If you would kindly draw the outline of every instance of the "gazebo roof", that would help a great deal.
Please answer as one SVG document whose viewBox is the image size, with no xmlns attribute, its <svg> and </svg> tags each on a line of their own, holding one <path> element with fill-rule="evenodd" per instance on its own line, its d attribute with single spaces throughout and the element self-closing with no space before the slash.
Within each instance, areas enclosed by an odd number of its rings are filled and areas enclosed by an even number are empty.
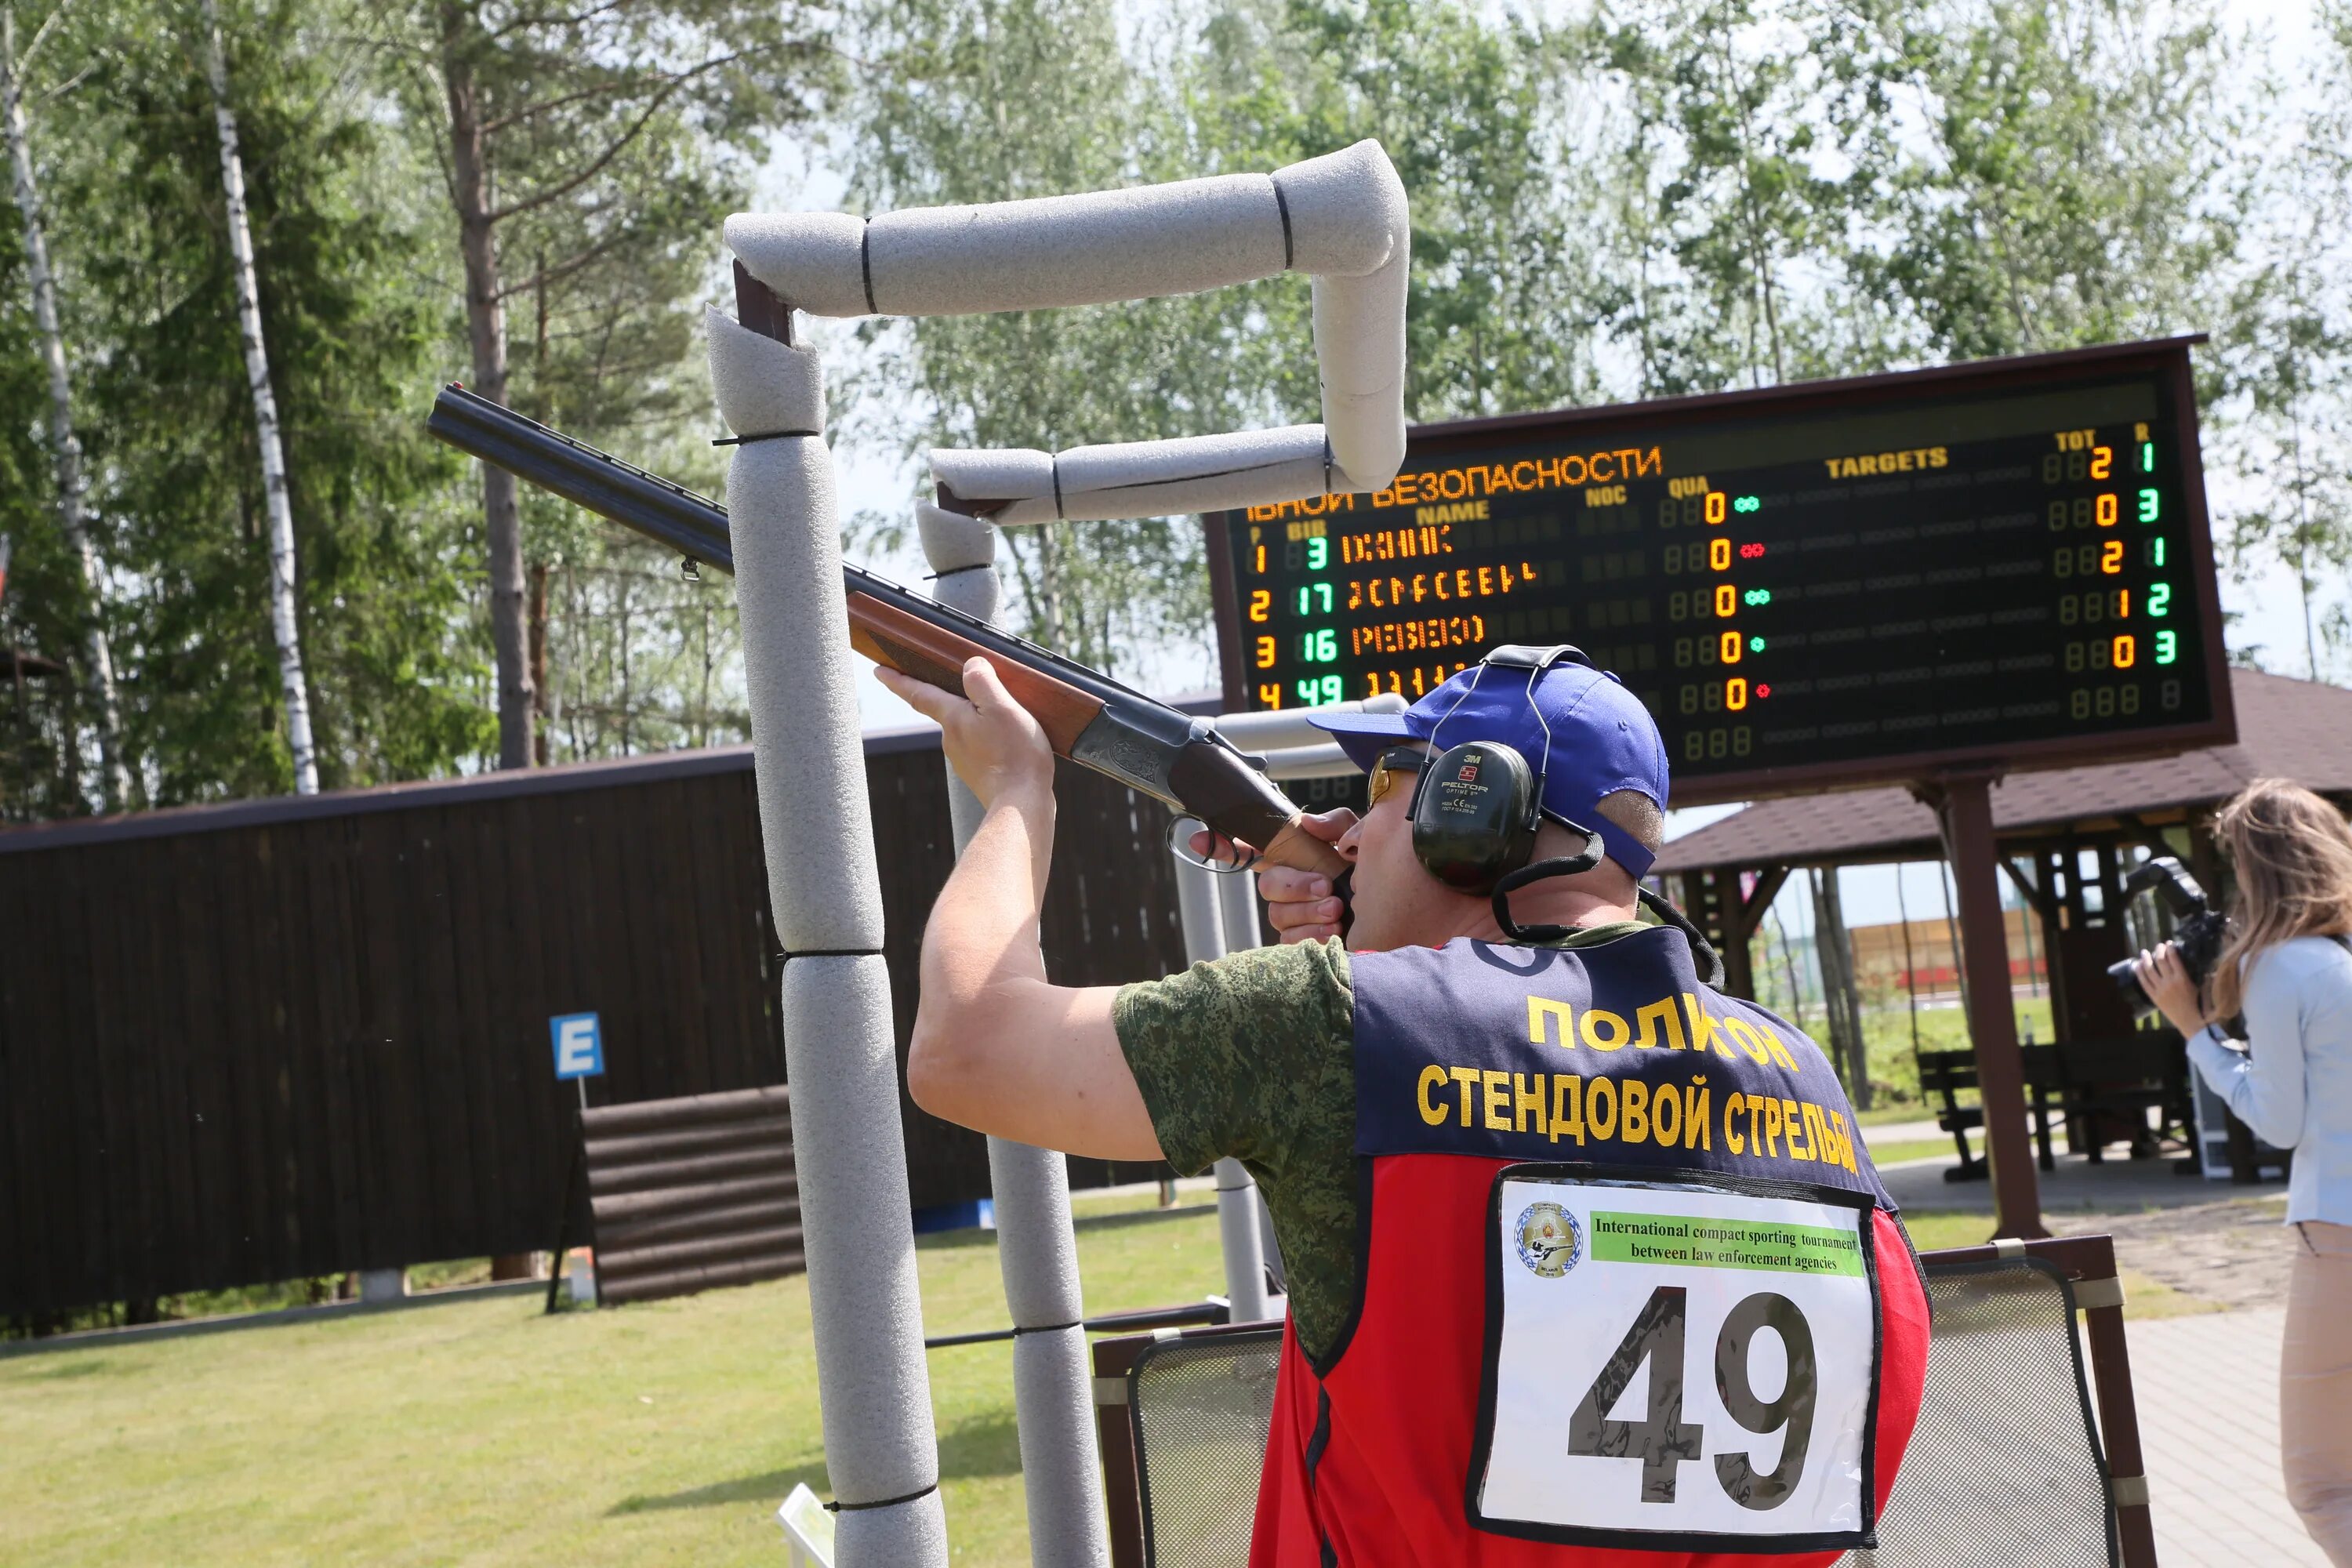
<svg viewBox="0 0 2352 1568">
<path fill-rule="evenodd" d="M 1996 833 L 2021 837 L 2075 825 L 2176 812 L 2219 804 L 2256 777 L 2284 775 L 2327 795 L 2352 795 L 2352 690 L 2242 668 L 2230 672 L 2240 738 L 2236 744 L 2141 761 L 2020 773 L 2000 782 L 1990 793 Z M 1868 862 L 1941 857 L 1935 816 L 1901 787 L 1882 787 L 1786 798 L 1757 804 L 1668 844 L 1654 866 L 1662 873 L 1707 868 Z"/>
</svg>

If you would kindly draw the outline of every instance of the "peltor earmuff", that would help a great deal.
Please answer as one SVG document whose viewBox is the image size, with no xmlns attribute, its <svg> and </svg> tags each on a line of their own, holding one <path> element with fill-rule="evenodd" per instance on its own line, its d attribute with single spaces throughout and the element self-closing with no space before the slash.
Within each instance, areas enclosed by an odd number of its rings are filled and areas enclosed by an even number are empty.
<svg viewBox="0 0 2352 1568">
<path fill-rule="evenodd" d="M 1416 858 L 1433 877 L 1456 890 L 1475 894 L 1488 893 L 1502 877 L 1528 863 L 1540 818 L 1539 782 L 1518 750 L 1500 742 L 1472 741 L 1446 750 L 1422 769 L 1412 803 L 1412 840 Z"/>
<path fill-rule="evenodd" d="M 1565 824 L 1587 837 L 1583 854 L 1528 866 L 1542 817 L 1543 767 L 1549 764 L 1549 729 L 1536 708 L 1547 742 L 1544 762 L 1534 768 L 1516 748 L 1497 742 L 1467 742 L 1444 751 L 1422 770 L 1410 809 L 1415 857 L 1432 875 L 1451 888 L 1471 894 L 1496 894 L 1498 917 L 1507 931 L 1517 932 L 1498 895 L 1538 877 L 1517 877 L 1507 889 L 1501 884 L 1526 870 L 1547 876 L 1577 874 L 1598 864 L 1602 852 L 1599 837 L 1575 824 Z M 1534 683 L 1552 666 L 1562 663 L 1591 664 L 1580 650 L 1568 644 L 1544 647 L 1507 645 L 1490 651 L 1455 707 L 1475 689 L 1489 667 L 1524 671 L 1531 709 Z M 1440 741 L 1450 709 L 1433 730 L 1432 745 Z"/>
<path fill-rule="evenodd" d="M 1580 874 L 1598 866 L 1607 851 L 1599 833 L 1554 814 L 1551 819 L 1585 837 L 1585 847 L 1579 854 L 1529 863 L 1544 812 L 1541 802 L 1550 740 L 1549 725 L 1535 709 L 1547 738 L 1543 765 L 1532 769 L 1518 750 L 1500 742 L 1467 742 L 1440 752 L 1419 774 L 1410 805 L 1412 847 L 1421 864 L 1440 881 L 1463 892 L 1490 895 L 1497 924 L 1509 941 L 1544 942 L 1565 939 L 1570 928 L 1552 924 L 1519 925 L 1508 910 L 1509 894 L 1539 879 Z M 1534 684 L 1553 665 L 1569 661 L 1594 668 L 1583 652 L 1567 644 L 1546 647 L 1508 645 L 1493 649 L 1481 662 L 1472 690 L 1488 666 L 1526 670 L 1530 706 Z M 1637 900 L 1685 935 L 1702 981 L 1719 986 L 1725 975 L 1719 956 L 1702 933 L 1667 900 L 1637 883 Z M 1435 746 L 1445 722 L 1442 717 L 1429 740 Z"/>
</svg>

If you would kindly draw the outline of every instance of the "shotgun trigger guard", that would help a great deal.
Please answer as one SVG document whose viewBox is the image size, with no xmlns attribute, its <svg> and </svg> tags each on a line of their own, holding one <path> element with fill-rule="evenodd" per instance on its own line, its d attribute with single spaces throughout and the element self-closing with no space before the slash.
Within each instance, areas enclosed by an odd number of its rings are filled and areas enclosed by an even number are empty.
<svg viewBox="0 0 2352 1568">
<path fill-rule="evenodd" d="M 1166 836 L 1167 846 L 1179 860 L 1213 874 L 1223 876 L 1255 871 L 1263 862 L 1263 855 L 1255 852 L 1246 857 L 1239 855 L 1236 841 L 1207 826 L 1196 816 L 1180 807 L 1171 815 Z M 1208 832 L 1213 841 L 1211 854 L 1206 857 L 1194 853 L 1189 841 L 1194 831 Z"/>
</svg>

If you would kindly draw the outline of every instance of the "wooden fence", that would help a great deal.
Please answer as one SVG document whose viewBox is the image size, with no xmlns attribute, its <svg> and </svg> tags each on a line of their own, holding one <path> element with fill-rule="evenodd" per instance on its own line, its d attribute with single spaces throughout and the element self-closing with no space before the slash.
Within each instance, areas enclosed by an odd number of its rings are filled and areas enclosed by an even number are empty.
<svg viewBox="0 0 2352 1568">
<path fill-rule="evenodd" d="M 47 1314 L 92 1303 L 545 1247 L 555 1230 L 576 1115 L 576 1090 L 553 1081 L 550 1016 L 599 1013 L 607 1068 L 588 1091 L 596 1105 L 747 1089 L 784 1079 L 774 1005 L 775 959 L 748 748 L 37 826 L 0 834 L 0 1314 Z M 1068 984 L 1116 983 L 1180 968 L 1182 950 L 1162 808 L 1097 776 L 1065 768 L 1057 858 L 1044 931 L 1050 972 Z M 935 735 L 870 736 L 868 767 L 902 1061 L 924 918 L 951 863 L 943 770 Z M 987 1193 L 983 1141 L 903 1105 L 914 1202 L 929 1205 Z M 1149 1168 L 1073 1161 L 1076 1184 L 1141 1178 Z"/>
</svg>

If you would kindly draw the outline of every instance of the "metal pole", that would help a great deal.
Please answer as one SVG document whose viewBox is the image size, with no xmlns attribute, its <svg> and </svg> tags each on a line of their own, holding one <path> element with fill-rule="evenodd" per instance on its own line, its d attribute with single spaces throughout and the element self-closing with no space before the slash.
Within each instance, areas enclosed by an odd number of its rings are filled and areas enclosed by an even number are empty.
<svg viewBox="0 0 2352 1568">
<path fill-rule="evenodd" d="M 1920 792 L 1937 810 L 1957 892 L 1967 1007 L 1979 1080 L 1996 1214 L 1995 1236 L 2030 1238 L 2048 1236 L 2040 1217 L 2037 1174 L 2029 1142 L 2022 1068 L 2011 994 L 2004 920 L 2000 907 L 1987 773 L 1948 775 Z"/>
<path fill-rule="evenodd" d="M 813 352 L 789 343 L 790 311 L 739 273 L 739 310 L 764 333 L 713 311 L 706 319 L 715 391 L 730 430 L 761 438 L 736 447 L 727 482 L 763 849 L 777 934 L 784 952 L 780 996 L 827 1468 L 839 1507 L 836 1545 L 840 1568 L 946 1568 L 948 1554 L 914 1247 L 881 896 L 846 623 L 843 616 L 834 465 L 820 432 L 825 424 L 821 366 Z"/>
<path fill-rule="evenodd" d="M 1228 874 L 1214 877 L 1219 898 L 1224 949 L 1227 953 L 1251 950 L 1263 945 L 1259 903 L 1255 886 L 1255 877 L 1248 874 Z"/>
<path fill-rule="evenodd" d="M 1262 1321 L 1270 1316 L 1255 1185 L 1239 1161 L 1224 1157 L 1214 1167 L 1222 1248 L 1232 1322 Z M 1178 894 L 1188 962 L 1198 963 L 1223 957 L 1227 950 L 1228 904 L 1219 882 L 1239 880 L 1239 877 L 1223 877 L 1180 858 L 1177 869 Z"/>
<path fill-rule="evenodd" d="M 1108 1568 L 1110 1550 L 1097 1458 L 1083 1300 L 1064 1153 L 991 1136 L 987 1142 L 1002 1276 L 1013 1328 L 1013 1383 L 1019 1442 L 1033 1562 L 1036 1568 Z M 993 623 L 1000 595 L 992 524 L 919 503 L 919 529 L 934 577 L 933 596 L 942 604 Z M 953 840 L 959 857 L 981 823 L 982 808 L 950 767 L 947 779 Z"/>
<path fill-rule="evenodd" d="M 1225 875 L 1217 878 L 1227 952 L 1244 952 L 1263 945 L 1261 913 L 1254 875 Z M 1262 1259 L 1278 1291 L 1286 1289 L 1286 1271 L 1262 1188 L 1255 1190 L 1255 1205 Z M 1266 1316 L 1279 1316 L 1277 1298 L 1268 1297 Z M 1240 1180 L 1251 1181 L 1245 1169 L 1232 1162 Z M 1221 1184 L 1228 1179 L 1222 1172 L 1219 1177 Z"/>
</svg>

